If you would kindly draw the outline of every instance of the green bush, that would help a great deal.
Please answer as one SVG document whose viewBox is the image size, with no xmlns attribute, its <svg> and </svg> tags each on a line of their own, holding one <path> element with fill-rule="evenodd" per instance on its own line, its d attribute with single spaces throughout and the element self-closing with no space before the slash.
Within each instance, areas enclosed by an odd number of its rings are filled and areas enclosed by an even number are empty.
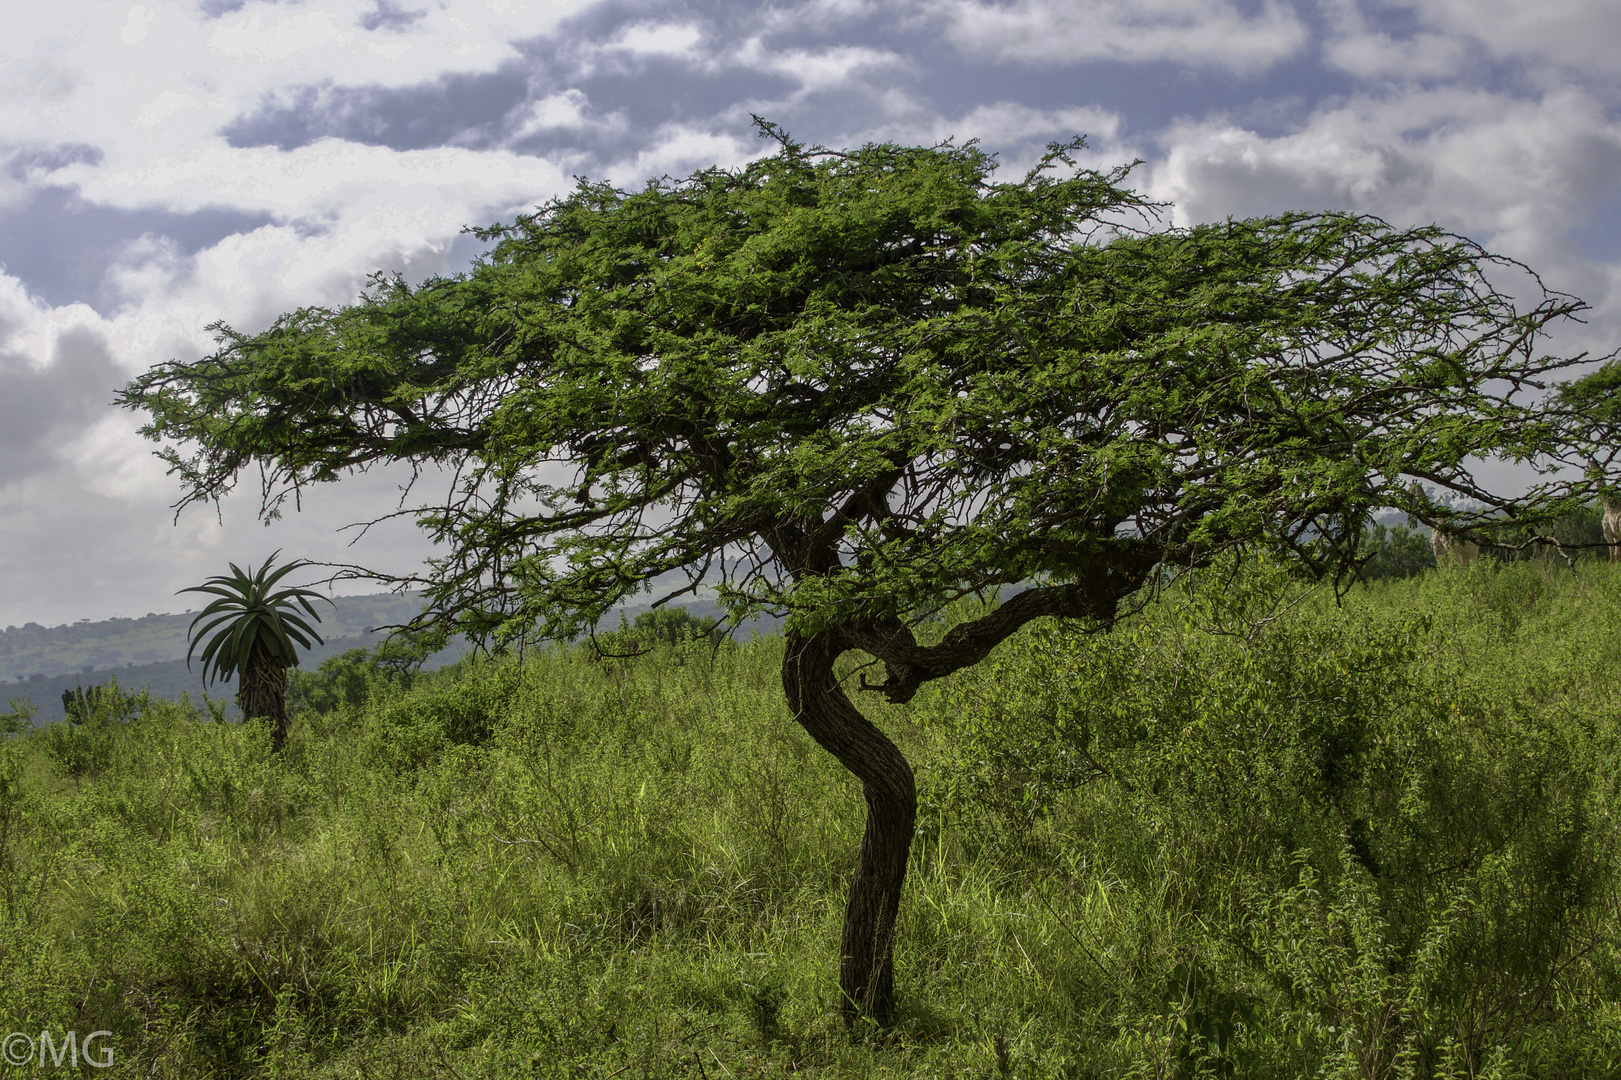
<svg viewBox="0 0 1621 1080">
<path fill-rule="evenodd" d="M 937 720 L 951 747 L 927 794 L 934 811 L 993 823 L 997 858 L 1011 870 L 1042 856 L 1038 841 L 1124 874 L 1144 891 L 1171 879 L 1190 892 L 1179 900 L 1193 916 L 1246 942 L 1210 968 L 1214 986 L 1264 1017 L 1234 1039 L 1239 1051 L 1268 1058 L 1289 1044 L 1344 1075 L 1435 1075 L 1448 1061 L 1472 1075 L 1506 1055 L 1550 1051 L 1571 1019 L 1552 1004 L 1571 993 L 1573 968 L 1584 967 L 1594 989 L 1615 985 L 1615 954 L 1592 951 L 1612 918 L 1617 875 L 1611 773 L 1601 749 L 1613 736 L 1614 714 L 1543 709 L 1508 672 L 1534 659 L 1510 652 L 1525 609 L 1562 580 L 1524 565 L 1478 570 L 1443 622 L 1430 609 L 1305 601 L 1283 576 L 1256 567 L 1236 575 L 1219 569 L 1184 580 L 1160 608 L 1113 635 L 1049 626 L 1018 641 L 959 690 Z M 1457 660 L 1457 649 L 1503 665 L 1483 672 Z M 1516 617 L 1479 615 L 1510 597 L 1518 597 Z"/>
<path fill-rule="evenodd" d="M 1358 580 L 1375 581 L 1410 578 L 1427 569 L 1435 569 L 1436 563 L 1428 532 L 1409 523 L 1389 526 L 1377 523 L 1367 528 L 1362 549 L 1367 557 L 1357 572 Z"/>
<path fill-rule="evenodd" d="M 377 689 L 409 689 L 432 652 L 430 647 L 405 636 L 394 636 L 371 648 L 350 649 L 321 663 L 315 673 L 293 669 L 288 672 L 287 706 L 290 714 L 305 712 L 327 713 L 341 707 L 356 709 L 363 707 Z"/>
<path fill-rule="evenodd" d="M 100 771 L 108 767 L 120 741 L 123 726 L 153 704 L 147 693 L 129 694 L 121 691 L 114 677 L 105 685 L 64 691 L 65 720 L 49 724 L 42 732 L 47 753 L 63 776 L 79 777 Z"/>
<path fill-rule="evenodd" d="M 618 630 L 595 635 L 584 644 L 588 655 L 598 659 L 613 659 L 637 656 L 660 646 L 677 648 L 699 642 L 714 643 L 722 623 L 717 617 L 692 615 L 686 607 L 653 608 L 638 614 L 629 621 L 621 611 Z"/>
<path fill-rule="evenodd" d="M 482 744 L 490 737 L 520 674 L 513 665 L 473 658 L 444 673 L 410 682 L 394 679 L 369 681 L 369 718 L 364 747 L 366 758 L 395 773 L 410 772 L 439 758 L 450 746 Z"/>
</svg>

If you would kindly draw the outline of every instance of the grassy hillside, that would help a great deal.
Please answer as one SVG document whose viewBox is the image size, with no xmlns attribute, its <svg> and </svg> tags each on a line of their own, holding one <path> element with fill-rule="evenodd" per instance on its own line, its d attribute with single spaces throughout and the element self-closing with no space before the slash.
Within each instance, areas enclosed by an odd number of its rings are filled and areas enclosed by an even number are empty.
<svg viewBox="0 0 1621 1080">
<path fill-rule="evenodd" d="M 1195 575 L 1114 634 L 1034 626 L 983 664 L 901 706 L 863 702 L 917 764 L 924 805 L 896 942 L 902 1019 L 892 1031 L 844 1032 L 834 1002 L 839 916 L 862 820 L 860 790 L 788 717 L 779 687 L 780 639 L 664 645 L 637 660 L 601 662 L 577 647 L 406 679 L 350 658 L 302 680 L 289 752 L 272 760 L 265 731 L 156 701 L 130 719 L 53 727 L 0 744 L 0 1020 L 7 1030 L 110 1030 L 116 1075 L 270 1077 L 1240 1076 L 1244 1077 L 1621 1076 L 1621 867 L 1618 863 L 1621 574 L 1487 564 L 1356 589 L 1340 606 L 1256 566 Z"/>
</svg>

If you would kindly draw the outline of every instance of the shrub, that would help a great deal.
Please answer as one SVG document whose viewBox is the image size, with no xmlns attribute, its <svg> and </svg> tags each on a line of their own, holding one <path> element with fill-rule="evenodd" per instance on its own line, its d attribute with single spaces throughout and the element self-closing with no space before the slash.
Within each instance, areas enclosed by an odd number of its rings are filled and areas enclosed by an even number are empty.
<svg viewBox="0 0 1621 1080">
<path fill-rule="evenodd" d="M 393 636 L 371 648 L 350 649 L 321 663 L 315 673 L 293 669 L 288 675 L 288 707 L 290 712 L 327 713 L 341 707 L 357 709 L 365 705 L 374 692 L 380 688 L 410 689 L 432 651 L 430 647 L 403 636 Z"/>
<path fill-rule="evenodd" d="M 1396 524 L 1391 526 L 1375 523 L 1368 528 L 1363 545 L 1368 557 L 1359 570 L 1358 580 L 1371 581 L 1407 578 L 1437 566 L 1429 537 L 1424 531 L 1409 524 Z"/>
<path fill-rule="evenodd" d="M 1470 617 L 1470 605 L 1523 604 L 1562 581 L 1524 566 L 1485 571 L 1456 588 L 1443 623 L 1432 611 L 1319 602 L 1265 567 L 1184 577 L 1169 602 L 1108 636 L 1050 624 L 1006 649 L 930 722 L 948 743 L 927 795 L 937 813 L 993 824 L 989 849 L 1011 873 L 1062 850 L 1092 866 L 1115 868 L 1146 889 L 1177 883 L 1177 909 L 1247 943 L 1211 972 L 1213 1001 L 1249 997 L 1270 1019 L 1238 1042 L 1288 1041 L 1347 1075 L 1431 1075 L 1449 1060 L 1472 1075 L 1498 1056 L 1546 1042 L 1578 964 L 1598 986 L 1615 977 L 1613 956 L 1593 953 L 1613 914 L 1616 845 L 1588 725 L 1594 720 L 1540 707 L 1524 681 L 1500 677 L 1509 664 L 1526 665 L 1539 650 L 1510 640 L 1552 622 Z M 1457 656 L 1491 648 L 1484 678 Z M 1188 1060 L 1198 1047 L 1184 1039 L 1176 1053 Z"/>
<path fill-rule="evenodd" d="M 120 727 L 153 703 L 148 693 L 129 694 L 121 691 L 115 677 L 103 686 L 81 687 L 62 693 L 66 720 L 50 724 L 43 731 L 46 751 L 62 775 L 77 777 L 100 771 L 108 766 L 120 738 Z"/>
</svg>

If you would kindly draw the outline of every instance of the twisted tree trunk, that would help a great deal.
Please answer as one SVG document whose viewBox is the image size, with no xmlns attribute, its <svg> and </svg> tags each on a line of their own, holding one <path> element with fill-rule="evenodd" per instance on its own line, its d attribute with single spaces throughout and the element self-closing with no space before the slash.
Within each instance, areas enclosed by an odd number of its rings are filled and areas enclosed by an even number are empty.
<svg viewBox="0 0 1621 1080">
<path fill-rule="evenodd" d="M 272 721 L 272 752 L 280 752 L 286 742 L 287 722 L 285 701 L 286 687 L 285 667 L 262 642 L 255 640 L 251 647 L 247 664 L 239 671 L 239 686 L 237 701 L 246 720 L 261 717 Z"/>
<path fill-rule="evenodd" d="M 841 1008 L 848 1023 L 863 1015 L 887 1025 L 894 1016 L 893 936 L 916 815 L 916 790 L 912 769 L 897 747 L 854 706 L 837 683 L 833 661 L 844 649 L 832 632 L 805 636 L 789 631 L 783 668 L 784 689 L 795 719 L 823 747 L 861 780 L 868 810 L 866 826 L 850 888 L 843 930 L 840 967 Z"/>
</svg>

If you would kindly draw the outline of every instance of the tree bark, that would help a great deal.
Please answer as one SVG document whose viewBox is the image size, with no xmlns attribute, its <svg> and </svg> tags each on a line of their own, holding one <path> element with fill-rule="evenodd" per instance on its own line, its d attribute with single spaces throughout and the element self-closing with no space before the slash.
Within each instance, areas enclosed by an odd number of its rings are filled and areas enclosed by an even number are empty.
<svg viewBox="0 0 1621 1080">
<path fill-rule="evenodd" d="M 239 688 L 237 700 L 245 719 L 261 717 L 272 721 L 272 751 L 279 753 L 285 744 L 287 732 L 287 720 L 285 702 L 286 685 L 285 668 L 273 654 L 257 639 L 250 648 L 248 662 L 239 672 Z"/>
<path fill-rule="evenodd" d="M 861 781 L 867 805 L 866 826 L 850 888 L 844 922 L 839 973 L 843 1013 L 848 1023 L 864 1015 L 885 1026 L 894 1016 L 893 938 L 895 924 L 916 818 L 916 789 L 912 769 L 899 749 L 853 705 L 837 682 L 833 662 L 845 649 L 831 631 L 805 636 L 789 631 L 783 669 L 784 690 L 796 720 L 822 746 Z"/>
</svg>

